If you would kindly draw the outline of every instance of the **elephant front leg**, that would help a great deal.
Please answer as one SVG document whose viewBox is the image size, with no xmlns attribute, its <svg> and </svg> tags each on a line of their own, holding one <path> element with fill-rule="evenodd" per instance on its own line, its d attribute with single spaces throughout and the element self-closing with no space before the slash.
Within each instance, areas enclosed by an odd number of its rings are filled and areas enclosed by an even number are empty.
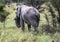
<svg viewBox="0 0 60 42">
<path fill-rule="evenodd" d="M 24 27 L 24 21 L 20 16 L 20 24 L 23 32 L 25 28 L 24 29 L 25 25 Z"/>
<path fill-rule="evenodd" d="M 28 24 L 28 30 L 30 33 L 31 29 L 31 25 Z"/>
<path fill-rule="evenodd" d="M 38 28 L 39 27 L 34 27 L 34 32 L 39 33 Z"/>
</svg>

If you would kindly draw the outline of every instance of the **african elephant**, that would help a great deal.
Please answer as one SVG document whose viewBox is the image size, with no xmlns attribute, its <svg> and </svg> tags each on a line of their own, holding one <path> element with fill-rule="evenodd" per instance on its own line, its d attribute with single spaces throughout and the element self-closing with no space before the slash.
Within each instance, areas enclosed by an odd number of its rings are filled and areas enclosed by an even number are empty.
<svg viewBox="0 0 60 42">
<path fill-rule="evenodd" d="M 37 32 L 38 30 L 37 31 L 38 28 L 40 17 L 39 13 L 37 9 L 31 6 L 24 5 L 20 5 L 22 6 L 17 7 L 16 14 L 15 21 L 17 25 L 17 27 L 21 27 L 23 32 L 24 30 L 24 26 L 25 28 L 24 23 L 24 22 L 27 23 L 28 27 L 28 31 L 30 31 L 32 25 L 34 27 L 34 31 Z"/>
</svg>

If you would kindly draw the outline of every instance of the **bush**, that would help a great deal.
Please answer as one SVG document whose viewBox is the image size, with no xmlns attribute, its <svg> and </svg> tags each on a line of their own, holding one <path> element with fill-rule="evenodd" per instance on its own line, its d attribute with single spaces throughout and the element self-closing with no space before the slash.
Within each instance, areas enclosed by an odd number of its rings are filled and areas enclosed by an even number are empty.
<svg viewBox="0 0 60 42">
<path fill-rule="evenodd" d="M 7 12 L 3 9 L 5 5 L 0 3 L 0 22 L 6 21 L 5 20 L 8 15 L 8 12 Z"/>
<path fill-rule="evenodd" d="M 5 5 L 0 3 L 0 11 L 3 11 L 3 9 Z"/>
</svg>

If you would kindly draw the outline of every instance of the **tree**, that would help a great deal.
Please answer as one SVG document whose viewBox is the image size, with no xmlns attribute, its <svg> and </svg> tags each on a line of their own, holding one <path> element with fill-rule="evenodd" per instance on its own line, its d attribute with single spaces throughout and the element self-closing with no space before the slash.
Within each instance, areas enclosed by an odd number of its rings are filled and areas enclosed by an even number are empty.
<svg viewBox="0 0 60 42">
<path fill-rule="evenodd" d="M 4 9 L 2 9 L 6 6 L 5 5 L 0 3 L 0 22 L 3 23 L 4 23 L 4 29 L 5 27 L 5 21 L 7 16 L 9 15 L 8 12 L 4 11 Z"/>
<path fill-rule="evenodd" d="M 57 17 L 57 19 L 60 26 L 60 0 L 50 0 L 50 1 L 52 4 L 56 9 L 58 11 L 59 17 Z"/>
</svg>

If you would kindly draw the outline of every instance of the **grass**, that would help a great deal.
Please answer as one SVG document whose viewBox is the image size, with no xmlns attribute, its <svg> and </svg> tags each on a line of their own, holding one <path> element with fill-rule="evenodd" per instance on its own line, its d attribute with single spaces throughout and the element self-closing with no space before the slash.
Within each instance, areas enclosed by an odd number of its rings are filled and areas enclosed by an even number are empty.
<svg viewBox="0 0 60 42">
<path fill-rule="evenodd" d="M 51 14 L 49 12 L 45 10 L 44 12 L 40 13 L 40 17 L 41 15 L 40 19 L 39 28 L 38 26 L 39 33 L 35 35 L 33 31 L 33 27 L 31 32 L 28 32 L 28 29 L 26 23 L 25 26 L 25 30 L 26 31 L 22 32 L 21 28 L 17 28 L 14 21 L 15 13 L 14 8 L 15 10 L 16 4 L 16 3 L 12 4 L 11 4 L 9 8 L 6 4 L 6 7 L 4 9 L 10 13 L 10 14 L 6 19 L 5 24 L 5 28 L 2 26 L 4 26 L 3 23 L 0 23 L 0 42 L 52 42 L 52 41 L 56 42 L 60 42 L 60 33 L 59 32 L 53 33 L 55 34 L 52 33 L 42 32 L 42 27 L 43 25 L 47 25 L 47 21 L 46 21 L 44 13 L 45 14 L 46 14 L 50 16 L 49 14 Z M 51 26 L 51 20 L 50 19 L 52 18 L 49 18 L 50 21 L 49 22 Z M 12 6 L 13 5 L 15 6 Z M 10 11 L 8 11 L 8 10 L 9 10 Z"/>
<path fill-rule="evenodd" d="M 59 41 L 57 42 L 60 42 L 60 34 L 59 33 L 51 34 L 42 34 L 38 35 L 40 34 L 34 35 L 34 33 L 32 32 L 26 32 L 28 31 L 22 32 L 21 29 L 16 29 L 18 28 L 14 29 L 1 29 L 0 32 L 0 41 L 3 42 L 52 42 L 53 39 L 55 42 Z"/>
</svg>

